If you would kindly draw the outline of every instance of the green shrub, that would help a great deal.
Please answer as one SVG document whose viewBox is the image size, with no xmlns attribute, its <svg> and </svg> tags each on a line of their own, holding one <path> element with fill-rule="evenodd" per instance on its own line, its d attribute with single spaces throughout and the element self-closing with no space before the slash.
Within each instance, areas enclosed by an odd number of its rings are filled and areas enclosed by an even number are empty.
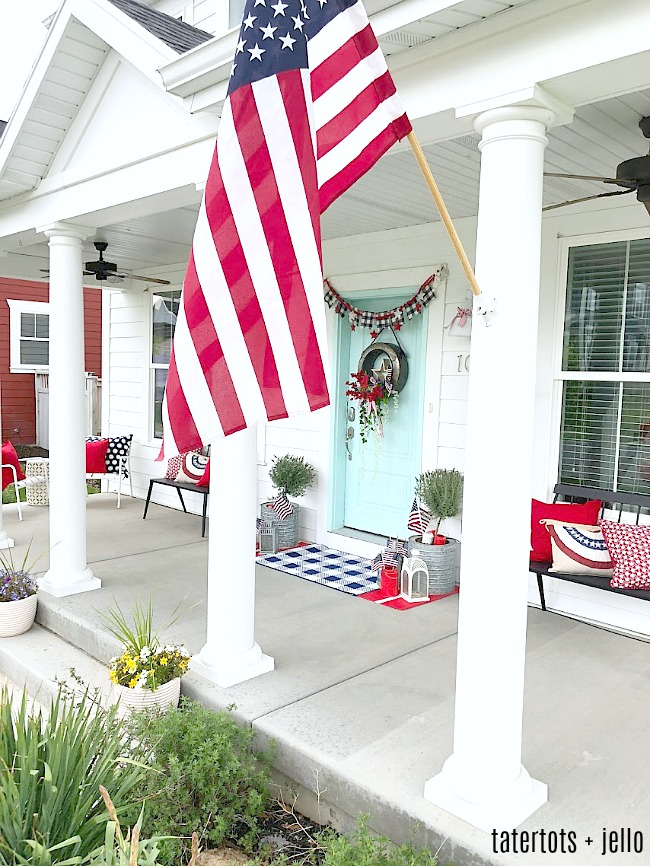
<svg viewBox="0 0 650 866">
<path fill-rule="evenodd" d="M 102 843 L 107 816 L 99 792 L 99 784 L 111 789 L 119 812 L 129 819 L 138 815 L 136 799 L 144 779 L 152 772 L 136 762 L 124 761 L 123 733 L 113 710 L 99 711 L 86 694 L 74 704 L 58 695 L 52 704 L 48 717 L 29 713 L 27 700 L 24 696 L 19 711 L 12 717 L 12 699 L 7 687 L 0 689 L 0 866 L 26 863 L 43 866 L 51 862 L 62 863 L 72 858 L 88 854 Z M 59 854 L 63 859 L 51 859 L 51 850 L 60 845 Z"/>
<path fill-rule="evenodd" d="M 201 843 L 216 847 L 225 839 L 235 839 L 244 847 L 250 848 L 255 836 L 258 818 L 267 803 L 270 777 L 270 756 L 266 753 L 256 753 L 253 749 L 255 735 L 251 729 L 238 727 L 230 713 L 211 711 L 192 701 L 182 698 L 180 707 L 155 716 L 137 715 L 132 722 L 132 732 L 136 740 L 152 750 L 152 763 L 159 772 L 148 780 L 146 794 L 149 799 L 145 817 L 145 831 L 152 836 L 172 835 L 185 838 L 161 842 L 160 863 L 175 865 L 187 861 L 189 853 L 189 836 L 196 830 Z"/>
<path fill-rule="evenodd" d="M 288 496 L 298 497 L 303 495 L 314 480 L 316 473 L 314 467 L 310 464 L 306 463 L 303 457 L 299 457 L 289 454 L 279 457 L 273 457 L 272 466 L 269 472 L 269 477 L 274 487 Z"/>
<path fill-rule="evenodd" d="M 158 857 L 161 838 L 145 839 L 140 838 L 141 827 L 144 814 L 144 805 L 141 811 L 137 823 L 124 835 L 113 803 L 107 790 L 100 785 L 100 791 L 110 818 L 106 825 L 104 844 L 98 849 L 90 854 L 84 861 L 84 866 L 156 866 L 159 862 Z M 198 845 L 194 837 L 191 863 L 195 864 Z"/>
<path fill-rule="evenodd" d="M 331 831 L 325 831 L 318 839 L 324 850 L 322 866 L 435 866 L 437 861 L 429 849 L 416 849 L 412 844 L 408 843 L 397 846 L 392 844 L 386 836 L 374 836 L 367 830 L 365 818 L 360 820 L 356 830 L 351 836 L 339 835 Z"/>
</svg>

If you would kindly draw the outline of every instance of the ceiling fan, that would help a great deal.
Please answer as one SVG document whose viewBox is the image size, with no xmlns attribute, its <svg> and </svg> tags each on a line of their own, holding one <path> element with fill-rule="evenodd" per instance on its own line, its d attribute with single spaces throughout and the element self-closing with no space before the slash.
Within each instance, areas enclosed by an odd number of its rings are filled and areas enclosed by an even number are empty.
<svg viewBox="0 0 650 866">
<path fill-rule="evenodd" d="M 544 207 L 544 211 L 554 209 L 568 205 L 603 197 L 608 197 L 636 192 L 638 201 L 644 205 L 650 215 L 650 152 L 644 156 L 634 158 L 623 161 L 617 166 L 615 178 L 611 178 L 560 173 L 545 173 L 545 177 L 552 177 L 591 181 L 597 181 L 607 184 L 615 185 L 624 188 L 617 190 L 587 196 Z M 650 140 L 650 116 L 645 116 L 639 122 L 639 126 L 645 138 Z"/>
<path fill-rule="evenodd" d="M 103 253 L 107 250 L 108 243 L 104 241 L 95 241 L 94 245 L 99 254 L 99 259 L 96 261 L 90 261 L 85 263 L 85 268 L 83 272 L 85 276 L 94 276 L 97 281 L 102 282 L 107 281 L 114 282 L 118 282 L 125 278 L 145 281 L 161 285 L 170 285 L 170 281 L 153 277 L 137 275 L 126 271 L 118 270 L 117 264 L 104 260 Z M 47 269 L 42 269 L 44 273 L 49 273 Z"/>
</svg>

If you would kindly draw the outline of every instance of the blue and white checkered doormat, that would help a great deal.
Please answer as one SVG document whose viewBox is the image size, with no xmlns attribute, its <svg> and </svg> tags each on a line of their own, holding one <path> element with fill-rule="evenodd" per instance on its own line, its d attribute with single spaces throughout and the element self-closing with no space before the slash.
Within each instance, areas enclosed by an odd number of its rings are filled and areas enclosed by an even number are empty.
<svg viewBox="0 0 650 866">
<path fill-rule="evenodd" d="M 322 545 L 312 544 L 275 553 L 265 554 L 257 558 L 257 563 L 323 585 L 354 595 L 359 595 L 378 589 L 378 579 L 370 570 L 370 560 L 341 552 Z"/>
</svg>

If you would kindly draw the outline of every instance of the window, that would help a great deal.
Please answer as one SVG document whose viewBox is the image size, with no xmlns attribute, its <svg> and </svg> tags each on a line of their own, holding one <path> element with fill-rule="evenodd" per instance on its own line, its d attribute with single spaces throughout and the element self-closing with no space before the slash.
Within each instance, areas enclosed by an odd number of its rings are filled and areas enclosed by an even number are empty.
<svg viewBox="0 0 650 866">
<path fill-rule="evenodd" d="M 10 310 L 10 372 L 32 372 L 48 369 L 49 361 L 49 303 L 7 300 Z"/>
<path fill-rule="evenodd" d="M 562 363 L 562 404 L 559 478 L 560 482 L 646 493 L 650 492 L 650 239 L 644 239 L 571 248 L 569 255 Z"/>
<path fill-rule="evenodd" d="M 162 405 L 170 360 L 173 335 L 178 312 L 181 294 L 181 289 L 155 293 L 152 297 L 151 365 L 152 371 L 153 414 L 153 438 L 162 439 Z"/>
</svg>

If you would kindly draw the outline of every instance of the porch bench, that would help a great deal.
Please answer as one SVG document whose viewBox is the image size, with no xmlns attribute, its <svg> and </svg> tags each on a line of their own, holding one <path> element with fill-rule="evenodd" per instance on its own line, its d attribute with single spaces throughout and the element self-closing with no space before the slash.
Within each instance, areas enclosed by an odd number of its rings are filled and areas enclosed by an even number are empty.
<svg viewBox="0 0 650 866">
<path fill-rule="evenodd" d="M 634 522 L 638 524 L 642 513 L 650 513 L 650 495 L 583 487 L 575 485 L 561 483 L 554 486 L 554 501 L 581 502 L 592 500 L 602 500 L 601 518 L 605 509 L 617 511 L 617 515 L 611 518 L 620 522 L 626 506 L 626 511 L 636 515 Z M 549 571 L 553 563 L 530 562 L 528 570 L 536 575 L 542 611 L 547 611 L 543 578 L 547 576 L 553 578 L 596 588 L 606 591 L 650 601 L 650 591 L 621 588 L 614 588 L 609 585 L 609 579 L 589 574 L 571 574 Z"/>
<path fill-rule="evenodd" d="M 175 488 L 177 492 L 184 512 L 188 514 L 181 491 L 188 491 L 201 494 L 203 496 L 202 519 L 202 527 L 201 536 L 205 537 L 207 510 L 207 503 L 209 492 L 209 488 L 204 486 L 198 486 L 197 484 L 180 480 L 167 479 L 167 478 L 158 478 L 150 479 L 148 491 L 143 515 L 143 519 L 146 519 L 154 484 Z"/>
</svg>

